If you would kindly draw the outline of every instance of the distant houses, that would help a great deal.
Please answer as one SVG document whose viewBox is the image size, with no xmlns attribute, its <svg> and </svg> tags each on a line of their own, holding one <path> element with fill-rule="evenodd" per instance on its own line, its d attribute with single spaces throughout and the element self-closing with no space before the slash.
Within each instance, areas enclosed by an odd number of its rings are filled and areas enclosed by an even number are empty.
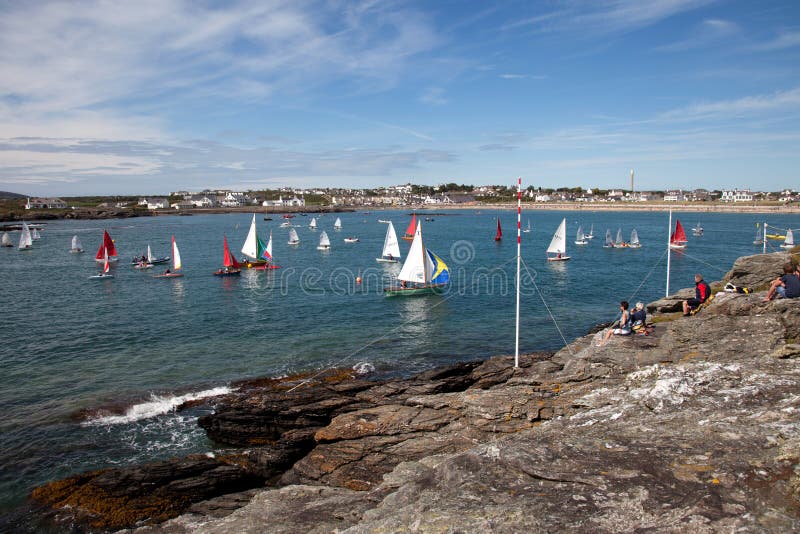
<svg viewBox="0 0 800 534">
<path fill-rule="evenodd" d="M 753 196 L 749 189 L 744 189 L 742 190 L 726 190 L 722 192 L 721 201 L 726 202 L 752 202 L 754 197 Z"/>
<path fill-rule="evenodd" d="M 65 209 L 68 207 L 66 202 L 59 198 L 46 198 L 37 197 L 33 198 L 28 198 L 25 207 L 26 210 L 35 209 Z"/>
</svg>

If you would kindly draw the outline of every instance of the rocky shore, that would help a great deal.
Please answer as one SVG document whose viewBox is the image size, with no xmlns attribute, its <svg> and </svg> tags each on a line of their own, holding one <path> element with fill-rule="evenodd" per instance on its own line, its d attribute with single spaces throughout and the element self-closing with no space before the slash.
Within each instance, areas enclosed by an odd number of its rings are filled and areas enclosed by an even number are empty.
<svg viewBox="0 0 800 534">
<path fill-rule="evenodd" d="M 234 392 L 215 399 L 214 412 L 198 421 L 220 448 L 209 455 L 86 473 L 36 488 L 31 499 L 51 512 L 60 526 L 97 531 L 131 529 L 137 532 L 387 532 L 658 531 L 798 531 L 800 525 L 800 304 L 797 300 L 762 301 L 763 291 L 750 294 L 720 293 L 697 316 L 684 318 L 675 313 L 681 294 L 648 305 L 656 325 L 649 336 L 616 337 L 600 347 L 591 333 L 555 353 L 524 354 L 518 370 L 507 355 L 453 365 L 407 378 L 380 380 L 342 370 L 322 376 L 254 380 L 240 383 Z M 740 258 L 722 281 L 759 288 L 775 277 L 786 253 Z"/>
</svg>

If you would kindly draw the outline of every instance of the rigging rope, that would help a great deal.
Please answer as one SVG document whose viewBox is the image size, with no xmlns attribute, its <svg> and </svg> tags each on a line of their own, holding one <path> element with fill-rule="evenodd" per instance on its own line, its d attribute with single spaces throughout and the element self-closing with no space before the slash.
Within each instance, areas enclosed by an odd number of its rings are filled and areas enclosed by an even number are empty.
<svg viewBox="0 0 800 534">
<path fill-rule="evenodd" d="M 668 250 L 666 248 L 660 258 L 656 262 L 648 273 L 633 293 L 627 301 L 632 302 L 637 294 L 644 284 L 652 274 L 667 254 Z"/>
<path fill-rule="evenodd" d="M 525 267 L 525 269 L 542 301 L 560 336 L 563 342 L 565 347 L 569 350 L 572 355 L 574 355 L 574 352 L 572 348 L 566 340 L 564 335 L 558 324 L 557 320 L 551 311 L 543 295 L 535 281 L 535 278 L 531 274 L 527 264 L 523 259 L 522 263 Z"/>
</svg>

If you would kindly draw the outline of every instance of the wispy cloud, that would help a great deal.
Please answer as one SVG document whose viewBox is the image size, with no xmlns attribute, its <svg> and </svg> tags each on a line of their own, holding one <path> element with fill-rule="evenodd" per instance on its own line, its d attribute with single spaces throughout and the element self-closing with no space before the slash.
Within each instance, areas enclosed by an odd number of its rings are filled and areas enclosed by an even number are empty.
<svg viewBox="0 0 800 534">
<path fill-rule="evenodd" d="M 499 74 L 499 77 L 503 79 L 515 80 L 516 79 L 524 79 L 543 80 L 548 78 L 547 76 L 541 75 L 518 74 L 512 73 Z"/>
<path fill-rule="evenodd" d="M 794 31 L 780 34 L 771 40 L 756 44 L 750 47 L 751 50 L 762 52 L 766 52 L 786 49 L 800 46 L 800 32 Z"/>
<path fill-rule="evenodd" d="M 657 119 L 673 121 L 681 121 L 716 118 L 721 119 L 729 119 L 743 116 L 772 111 L 783 113 L 800 110 L 800 86 L 786 91 L 779 91 L 769 94 L 748 96 L 736 99 L 707 102 L 702 102 L 688 106 L 668 111 L 659 115 Z"/>
<path fill-rule="evenodd" d="M 704 48 L 716 45 L 727 44 L 731 36 L 737 34 L 740 30 L 738 25 L 730 21 L 719 19 L 708 19 L 703 21 L 691 31 L 689 36 L 681 40 L 664 45 L 656 47 L 655 51 L 666 52 L 679 52 Z"/>
</svg>

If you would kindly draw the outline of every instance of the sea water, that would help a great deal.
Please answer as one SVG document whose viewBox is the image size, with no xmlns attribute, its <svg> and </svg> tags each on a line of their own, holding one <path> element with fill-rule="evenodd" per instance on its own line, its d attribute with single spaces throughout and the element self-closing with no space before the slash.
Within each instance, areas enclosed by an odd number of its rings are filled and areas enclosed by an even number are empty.
<svg viewBox="0 0 800 534">
<path fill-rule="evenodd" d="M 397 275 L 401 265 L 378 263 L 387 226 L 377 219 L 391 219 L 401 236 L 410 221 L 409 211 L 329 214 L 319 218 L 316 232 L 307 228 L 312 216 L 293 218 L 302 244 L 289 247 L 280 216 L 266 222 L 256 213 L 258 232 L 265 241 L 272 231 L 274 261 L 282 268 L 270 271 L 243 270 L 240 277 L 219 278 L 211 273 L 221 266 L 224 235 L 237 258 L 250 225 L 252 214 L 169 216 L 103 221 L 50 221 L 31 251 L 0 249 L 0 304 L 3 310 L 0 351 L 0 514 L 21 503 L 35 485 L 91 469 L 137 463 L 214 449 L 195 421 L 205 408 L 175 411 L 182 402 L 228 392 L 237 379 L 340 367 L 372 368 L 381 376 L 405 374 L 453 362 L 514 352 L 516 212 L 478 208 L 437 214 L 420 212 L 425 244 L 448 264 L 452 276 L 449 291 L 439 296 L 386 298 L 381 289 Z M 556 350 L 597 323 L 613 320 L 621 299 L 649 302 L 665 294 L 668 213 L 570 211 L 523 212 L 523 229 L 530 219 L 532 232 L 522 234 L 523 267 L 520 346 L 523 351 Z M 701 272 L 707 280 L 719 280 L 737 257 L 762 251 L 752 244 L 757 223 L 765 220 L 779 228 L 800 227 L 797 215 L 677 214 L 690 237 L 686 251 L 672 253 L 671 290 L 693 285 L 693 274 Z M 130 265 L 131 256 L 143 254 L 149 244 L 157 256 L 169 255 L 173 234 L 181 251 L 184 278 L 154 279 L 165 266 L 139 272 Z M 90 280 L 100 269 L 95 257 L 105 227 L 115 241 L 120 260 L 112 266 L 113 280 Z M 567 262 L 545 262 L 545 251 L 562 217 L 567 219 Z M 643 246 L 639 249 L 603 249 L 606 228 L 628 237 L 635 227 Z M 595 238 L 583 247 L 573 244 L 579 223 L 587 231 L 593 223 Z M 331 251 L 317 251 L 319 232 L 324 229 L 332 239 Z M 71 238 L 78 234 L 87 252 L 69 254 Z M 500 217 L 505 238 L 495 243 L 496 217 Z M 692 237 L 690 228 L 700 221 L 706 232 L 702 237 Z M 336 216 L 342 218 L 343 230 L 332 230 Z M 358 236 L 360 243 L 343 243 L 347 236 Z M 400 240 L 404 258 L 410 242 Z"/>
</svg>

